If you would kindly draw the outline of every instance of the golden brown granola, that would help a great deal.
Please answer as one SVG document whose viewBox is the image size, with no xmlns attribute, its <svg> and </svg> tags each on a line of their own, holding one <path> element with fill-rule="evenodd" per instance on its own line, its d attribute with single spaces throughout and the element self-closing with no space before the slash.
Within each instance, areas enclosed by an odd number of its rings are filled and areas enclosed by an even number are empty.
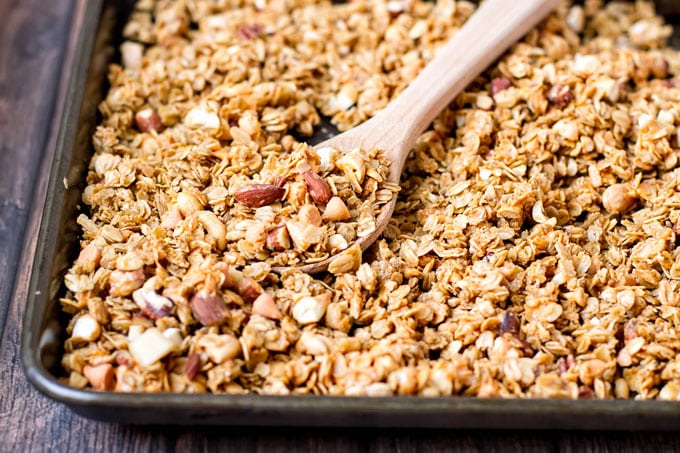
<svg viewBox="0 0 680 453">
<path fill-rule="evenodd" d="M 275 219 L 285 207 L 249 207 L 234 201 L 234 192 L 248 183 L 276 185 L 277 170 L 307 160 L 316 175 L 324 161 L 293 137 L 305 137 L 326 114 L 342 131 L 368 119 L 398 94 L 475 9 L 468 1 L 358 0 L 342 4 L 302 0 L 209 1 L 205 0 L 141 1 L 125 31 L 121 66 L 113 65 L 83 199 L 89 210 L 78 218 L 83 230 L 81 254 L 68 273 L 62 307 L 72 316 L 63 361 L 70 385 L 104 390 L 297 394 L 680 399 L 680 252 L 676 246 L 680 216 L 680 78 L 680 54 L 663 43 L 671 32 L 647 2 L 623 3 L 588 0 L 581 6 L 565 3 L 463 92 L 420 138 L 406 165 L 394 217 L 380 240 L 362 256 L 351 240 L 371 227 L 375 202 L 360 210 L 361 193 L 384 203 L 396 188 L 352 184 L 345 174 L 325 178 L 351 214 L 332 202 L 339 220 L 325 236 L 328 248 L 346 249 L 329 273 L 313 277 L 293 270 L 277 275 L 271 272 L 272 262 L 285 263 L 288 238 Z M 315 224 L 331 201 L 326 190 L 310 195 L 304 167 L 287 185 L 285 195 L 273 188 L 266 197 L 285 198 L 293 213 Z"/>
</svg>

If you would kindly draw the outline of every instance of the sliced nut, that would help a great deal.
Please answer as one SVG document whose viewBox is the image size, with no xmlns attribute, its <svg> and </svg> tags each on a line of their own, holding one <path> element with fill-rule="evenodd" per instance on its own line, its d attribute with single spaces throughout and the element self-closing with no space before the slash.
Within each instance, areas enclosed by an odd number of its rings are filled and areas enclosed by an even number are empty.
<svg viewBox="0 0 680 453">
<path fill-rule="evenodd" d="M 130 341 L 129 348 L 130 352 L 137 363 L 144 367 L 151 365 L 175 350 L 175 346 L 173 342 L 164 336 L 158 328 L 153 327 L 148 329 L 141 335 L 131 342 Z"/>
<path fill-rule="evenodd" d="M 214 239 L 218 249 L 222 250 L 226 247 L 227 241 L 226 239 L 227 231 L 226 225 L 218 218 L 216 214 L 211 211 L 199 211 L 195 213 L 199 222 L 210 236 Z"/>
<path fill-rule="evenodd" d="M 309 204 L 305 205 L 300 209 L 298 214 L 301 221 L 309 225 L 320 226 L 322 225 L 322 218 L 320 213 L 317 207 L 313 205 Z"/>
<path fill-rule="evenodd" d="M 106 363 L 94 366 L 84 366 L 83 370 L 83 374 L 87 379 L 92 387 L 97 390 L 111 390 L 114 386 L 114 370 L 111 364 Z"/>
<path fill-rule="evenodd" d="M 86 314 L 81 316 L 76 320 L 72 330 L 71 339 L 77 342 L 88 342 L 95 341 L 101 335 L 101 327 L 94 317 L 88 314 Z"/>
<path fill-rule="evenodd" d="M 262 292 L 255 300 L 252 307 L 252 313 L 266 317 L 272 319 L 277 320 L 281 319 L 282 315 L 272 296 L 266 292 Z"/>
<path fill-rule="evenodd" d="M 508 310 L 503 315 L 499 330 L 499 334 L 502 335 L 507 332 L 515 335 L 519 333 L 520 329 L 519 321 L 515 313 Z"/>
<path fill-rule="evenodd" d="M 205 128 L 215 134 L 219 129 L 221 124 L 218 114 L 211 110 L 205 105 L 200 105 L 191 109 L 184 118 L 184 124 L 189 127 L 194 128 Z"/>
<path fill-rule="evenodd" d="M 135 271 L 142 268 L 144 266 L 144 262 L 140 256 L 140 255 L 133 251 L 129 251 L 124 254 L 119 256 L 116 260 L 116 266 L 118 270 L 125 271 Z"/>
<path fill-rule="evenodd" d="M 486 95 L 481 95 L 481 94 L 477 96 L 475 104 L 477 108 L 487 111 L 493 110 L 494 104 L 494 102 L 492 98 Z"/>
<path fill-rule="evenodd" d="M 328 238 L 328 245 L 330 253 L 336 253 L 340 251 L 345 250 L 349 245 L 345 237 L 341 234 L 334 234 Z"/>
<path fill-rule="evenodd" d="M 329 350 L 328 340 L 324 336 L 316 334 L 310 331 L 303 331 L 295 346 L 297 350 L 304 354 L 319 355 L 327 354 Z"/>
<path fill-rule="evenodd" d="M 235 268 L 234 266 L 228 265 L 225 263 L 218 263 L 218 269 L 222 272 L 224 276 L 224 280 L 222 284 L 223 287 L 235 289 L 238 285 L 244 278 L 243 273 Z"/>
<path fill-rule="evenodd" d="M 356 243 L 336 256 L 331 262 L 328 267 L 328 271 L 333 274 L 338 274 L 350 272 L 358 269 L 362 261 L 361 247 Z"/>
<path fill-rule="evenodd" d="M 116 297 L 123 296 L 127 296 L 137 289 L 141 287 L 144 282 L 144 273 L 142 268 L 132 271 L 127 271 L 115 270 L 109 275 L 110 295 Z"/>
<path fill-rule="evenodd" d="M 350 219 L 351 215 L 349 210 L 344 202 L 341 198 L 336 196 L 330 199 L 323 213 L 322 218 L 328 221 L 342 221 Z"/>
<path fill-rule="evenodd" d="M 132 341 L 141 336 L 145 329 L 145 327 L 141 325 L 133 324 L 128 329 L 128 333 L 127 335 L 128 341 Z"/>
<path fill-rule="evenodd" d="M 240 355 L 242 351 L 241 344 L 235 336 L 228 334 L 219 335 L 215 334 L 208 334 L 203 336 L 196 341 L 197 346 L 203 350 L 211 361 L 216 364 L 221 364 L 228 360 L 234 359 Z"/>
<path fill-rule="evenodd" d="M 610 186 L 603 192 L 602 199 L 602 204 L 607 211 L 613 214 L 620 214 L 632 208 L 636 202 L 635 194 L 631 190 L 629 184 L 625 183 L 618 183 Z"/>
<path fill-rule="evenodd" d="M 161 227 L 168 229 L 174 229 L 183 219 L 181 212 L 178 208 L 172 208 L 163 215 L 161 219 Z"/>
<path fill-rule="evenodd" d="M 196 377 L 200 371 L 201 365 L 200 355 L 194 352 L 189 355 L 184 365 L 184 369 L 183 370 L 184 374 L 189 381 L 193 381 Z"/>
<path fill-rule="evenodd" d="M 260 207 L 269 205 L 282 199 L 285 193 L 285 189 L 277 185 L 269 184 L 250 184 L 234 190 L 233 197 L 239 202 L 250 207 Z"/>
<path fill-rule="evenodd" d="M 164 337 L 171 341 L 175 347 L 175 351 L 180 351 L 182 347 L 183 339 L 182 334 L 180 329 L 176 327 L 165 328 L 162 333 Z"/>
<path fill-rule="evenodd" d="M 333 329 L 341 331 L 345 333 L 349 331 L 352 325 L 352 321 L 347 312 L 342 308 L 341 304 L 337 303 L 332 303 L 334 304 L 329 304 L 326 310 L 325 320 L 325 324 L 329 327 Z"/>
<path fill-rule="evenodd" d="M 267 234 L 266 241 L 266 246 L 269 250 L 277 252 L 283 251 L 288 249 L 291 247 L 289 234 L 284 224 L 273 229 Z"/>
<path fill-rule="evenodd" d="M 199 200 L 198 196 L 188 191 L 183 191 L 177 194 L 177 207 L 184 216 L 187 217 L 199 211 L 203 210 L 204 206 L 202 202 Z"/>
<path fill-rule="evenodd" d="M 332 197 L 332 192 L 328 183 L 319 175 L 311 171 L 307 171 L 303 175 L 307 189 L 312 199 L 317 203 L 325 206 Z"/>
<path fill-rule="evenodd" d="M 293 244 L 300 250 L 307 250 L 312 245 L 321 241 L 323 229 L 322 228 L 300 222 L 289 221 L 285 224 Z"/>
<path fill-rule="evenodd" d="M 265 244 L 267 236 L 267 228 L 265 223 L 261 222 L 253 222 L 250 227 L 246 231 L 245 236 L 245 240 L 253 244 L 257 245 L 261 245 Z"/>
<path fill-rule="evenodd" d="M 557 84 L 552 86 L 548 93 L 548 99 L 550 103 L 560 109 L 566 107 L 573 99 L 573 95 L 569 86 L 561 84 Z"/>
<path fill-rule="evenodd" d="M 364 157 L 355 151 L 345 154 L 337 160 L 336 165 L 340 170 L 342 170 L 352 186 L 353 190 L 358 193 L 361 193 L 363 189 L 362 185 L 366 174 L 366 163 Z"/>
<path fill-rule="evenodd" d="M 223 298 L 216 294 L 210 294 L 204 291 L 200 291 L 190 299 L 190 305 L 192 312 L 198 321 L 205 326 L 209 326 L 219 324 L 225 319 L 227 312 L 227 308 Z"/>
<path fill-rule="evenodd" d="M 511 80 L 507 77 L 503 76 L 503 77 L 494 78 L 491 82 L 490 92 L 493 97 L 498 93 L 512 86 Z"/>
<path fill-rule="evenodd" d="M 139 69 L 142 65 L 142 61 L 144 49 L 144 46 L 140 43 L 135 42 L 131 41 L 126 41 L 121 44 L 120 48 L 121 54 L 121 58 L 123 65 L 126 69 L 135 70 Z"/>
<path fill-rule="evenodd" d="M 91 243 L 84 247 L 77 258 L 76 265 L 80 266 L 81 271 L 88 273 L 92 273 L 99 264 L 102 256 L 101 250 L 96 246 Z"/>
<path fill-rule="evenodd" d="M 335 168 L 335 164 L 337 157 L 340 153 L 339 149 L 332 147 L 323 147 L 315 150 L 319 158 L 319 167 L 320 171 L 325 172 L 330 172 Z"/>
<path fill-rule="evenodd" d="M 236 33 L 237 37 L 243 40 L 250 40 L 255 38 L 259 36 L 263 29 L 263 25 L 256 23 L 251 25 L 241 25 L 238 29 Z"/>
<path fill-rule="evenodd" d="M 236 291 L 247 303 L 253 303 L 263 292 L 262 287 L 254 280 L 250 278 L 244 278 L 237 284 Z"/>
<path fill-rule="evenodd" d="M 153 289 L 143 287 L 133 292 L 132 296 L 134 300 L 140 308 L 143 313 L 150 318 L 156 320 L 164 317 L 171 316 L 174 310 L 174 303 L 169 299 L 158 294 Z"/>
<path fill-rule="evenodd" d="M 164 126 L 162 122 L 160 117 L 155 109 L 149 107 L 143 109 L 139 111 L 135 114 L 135 123 L 138 129 L 142 132 L 155 132 L 159 133 L 164 130 Z"/>
<path fill-rule="evenodd" d="M 315 323 L 322 319 L 330 302 L 330 294 L 326 293 L 321 295 L 304 297 L 299 300 L 292 308 L 292 316 L 299 324 L 308 324 Z"/>
<path fill-rule="evenodd" d="M 579 5 L 573 5 L 570 9 L 565 20 L 567 24 L 574 32 L 579 33 L 583 31 L 585 24 L 585 16 L 583 8 Z"/>
</svg>

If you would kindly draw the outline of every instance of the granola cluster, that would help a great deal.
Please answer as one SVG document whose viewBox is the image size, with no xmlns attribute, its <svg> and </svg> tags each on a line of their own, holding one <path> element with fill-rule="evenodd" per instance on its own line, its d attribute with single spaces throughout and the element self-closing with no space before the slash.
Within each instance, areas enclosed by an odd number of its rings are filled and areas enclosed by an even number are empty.
<svg viewBox="0 0 680 453">
<path fill-rule="evenodd" d="M 664 45 L 671 30 L 646 2 L 625 3 L 588 0 L 581 6 L 566 2 L 467 88 L 419 139 L 407 162 L 393 219 L 375 245 L 363 254 L 349 246 L 335 272 L 312 276 L 293 270 L 276 275 L 271 266 L 322 256 L 335 244 L 346 247 L 369 226 L 379 204 L 399 188 L 385 185 L 378 168 L 380 152 L 358 150 L 368 184 L 353 185 L 352 173 L 323 167 L 324 153 L 303 144 L 324 115 L 343 131 L 371 117 L 399 93 L 476 8 L 471 2 L 448 0 L 356 0 L 343 4 L 302 0 L 142 0 L 126 25 L 121 64 L 110 67 L 111 88 L 101 106 L 103 119 L 94 136 L 94 153 L 83 198 L 88 210 L 78 218 L 83 230 L 80 255 L 66 276 L 62 308 L 72 316 L 62 362 L 70 385 L 102 390 L 290 394 L 680 399 L 680 252 L 676 246 L 680 219 L 680 78 L 680 54 Z M 325 245 L 275 247 L 286 221 L 301 222 L 314 218 Z M 335 196 L 351 214 L 329 224 L 322 216 Z M 248 205 L 249 191 L 268 186 L 270 205 Z M 319 177 L 331 190 L 319 201 L 312 187 Z"/>
</svg>

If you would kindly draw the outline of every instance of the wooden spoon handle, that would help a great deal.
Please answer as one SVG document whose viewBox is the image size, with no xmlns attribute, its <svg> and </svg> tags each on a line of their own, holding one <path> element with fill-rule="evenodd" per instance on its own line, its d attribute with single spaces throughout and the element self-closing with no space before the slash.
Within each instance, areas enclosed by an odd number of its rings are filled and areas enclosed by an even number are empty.
<svg viewBox="0 0 680 453">
<path fill-rule="evenodd" d="M 390 148 L 397 152 L 404 147 L 398 144 L 408 143 L 412 144 L 415 140 L 435 118 L 468 84 L 551 11 L 559 0 L 486 0 L 447 44 L 439 50 L 434 58 L 396 99 L 377 115 L 381 128 L 395 145 Z M 403 163 L 409 150 L 404 149 L 400 156 L 394 156 L 393 162 Z"/>
</svg>

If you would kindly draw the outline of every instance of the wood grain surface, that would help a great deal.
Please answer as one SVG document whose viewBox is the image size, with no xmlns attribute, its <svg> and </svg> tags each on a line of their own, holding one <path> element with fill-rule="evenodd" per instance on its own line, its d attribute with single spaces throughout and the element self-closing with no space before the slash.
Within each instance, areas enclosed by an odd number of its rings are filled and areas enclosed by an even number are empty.
<svg viewBox="0 0 680 453">
<path fill-rule="evenodd" d="M 0 348 L 0 452 L 141 452 L 230 451 L 393 452 L 424 452 L 457 451 L 502 452 L 508 451 L 537 452 L 551 451 L 580 452 L 680 451 L 680 435 L 670 433 L 490 431 L 325 429 L 136 427 L 95 422 L 77 416 L 65 407 L 42 396 L 27 383 L 21 367 L 19 349 L 26 285 L 26 272 L 16 272 L 28 266 L 35 243 L 36 219 L 30 215 L 41 209 L 45 187 L 37 182 L 55 148 L 54 119 L 59 117 L 63 85 L 62 69 L 68 69 L 72 45 L 80 23 L 79 13 L 85 0 L 0 0 L 0 124 L 0 326 L 2 330 Z"/>
</svg>

